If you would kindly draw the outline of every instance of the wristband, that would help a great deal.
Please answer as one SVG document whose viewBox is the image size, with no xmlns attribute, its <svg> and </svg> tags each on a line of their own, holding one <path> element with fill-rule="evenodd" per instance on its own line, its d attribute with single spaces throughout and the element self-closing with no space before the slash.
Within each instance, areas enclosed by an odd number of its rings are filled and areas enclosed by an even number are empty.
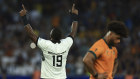
<svg viewBox="0 0 140 79">
<path fill-rule="evenodd" d="M 97 72 L 94 76 L 96 79 L 98 77 L 98 73 Z"/>
<path fill-rule="evenodd" d="M 78 21 L 79 19 L 78 15 L 71 13 L 72 20 L 74 21 Z"/>
<path fill-rule="evenodd" d="M 29 23 L 25 14 L 23 17 L 22 15 L 22 20 L 25 26 L 26 25 Z"/>
</svg>

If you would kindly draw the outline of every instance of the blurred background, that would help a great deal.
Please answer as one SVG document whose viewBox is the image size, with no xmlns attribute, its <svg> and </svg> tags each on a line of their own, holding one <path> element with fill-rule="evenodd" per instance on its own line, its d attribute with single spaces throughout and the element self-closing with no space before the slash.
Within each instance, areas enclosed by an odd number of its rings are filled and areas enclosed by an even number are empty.
<svg viewBox="0 0 140 79">
<path fill-rule="evenodd" d="M 42 53 L 40 49 L 36 47 L 35 49 L 25 31 L 22 23 L 18 13 L 22 9 L 21 4 L 23 3 L 28 11 L 28 15 L 30 19 L 31 24 L 36 33 L 42 38 L 49 39 L 49 34 L 52 27 L 60 27 L 63 33 L 64 37 L 66 37 L 70 31 L 71 23 L 72 22 L 68 11 L 72 7 L 73 0 L 0 0 L 0 79 L 39 79 L 40 73 L 40 65 L 42 57 Z M 140 79 L 140 20 L 140 0 L 79 0 L 75 1 L 77 10 L 79 8 L 79 14 L 80 18 L 79 23 L 78 33 L 75 39 L 74 44 L 71 49 L 68 56 L 67 60 L 67 64 L 66 68 L 68 79 L 88 79 L 89 73 L 86 71 L 82 62 L 82 59 L 88 50 L 92 45 L 95 41 L 103 37 L 106 31 L 106 24 L 112 20 L 116 20 L 123 21 L 129 29 L 129 37 L 122 40 L 121 44 L 117 47 L 119 52 L 118 56 L 119 60 L 119 65 L 117 73 L 115 76 L 115 79 Z"/>
</svg>

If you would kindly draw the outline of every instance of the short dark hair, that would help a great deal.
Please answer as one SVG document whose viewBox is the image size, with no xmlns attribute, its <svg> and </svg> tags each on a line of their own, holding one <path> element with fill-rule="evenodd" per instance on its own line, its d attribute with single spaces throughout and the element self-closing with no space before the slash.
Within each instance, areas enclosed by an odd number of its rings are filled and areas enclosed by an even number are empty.
<svg viewBox="0 0 140 79">
<path fill-rule="evenodd" d="M 124 23 L 120 21 L 111 21 L 111 22 L 107 24 L 107 30 L 110 31 L 114 32 L 122 37 L 128 37 L 128 30 Z"/>
<path fill-rule="evenodd" d="M 56 27 L 55 26 L 52 30 L 52 32 L 50 36 L 51 36 L 52 40 L 52 42 L 56 43 L 57 41 L 59 44 L 62 36 L 62 33 L 60 29 Z"/>
</svg>

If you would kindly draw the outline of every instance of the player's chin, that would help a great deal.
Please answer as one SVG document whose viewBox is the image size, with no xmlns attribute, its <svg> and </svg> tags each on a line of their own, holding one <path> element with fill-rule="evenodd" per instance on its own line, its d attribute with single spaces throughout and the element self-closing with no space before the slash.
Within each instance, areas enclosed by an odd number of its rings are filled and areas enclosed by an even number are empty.
<svg viewBox="0 0 140 79">
<path fill-rule="evenodd" d="M 120 44 L 116 43 L 115 42 L 114 46 L 118 46 Z"/>
</svg>

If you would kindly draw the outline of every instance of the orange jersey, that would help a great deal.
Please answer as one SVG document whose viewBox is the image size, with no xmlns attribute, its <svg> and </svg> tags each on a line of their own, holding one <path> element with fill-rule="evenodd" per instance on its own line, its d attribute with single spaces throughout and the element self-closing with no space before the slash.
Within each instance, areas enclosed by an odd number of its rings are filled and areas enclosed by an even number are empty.
<svg viewBox="0 0 140 79">
<path fill-rule="evenodd" d="M 102 73 L 107 72 L 108 76 L 108 78 L 106 79 L 114 79 L 112 77 L 112 73 L 114 65 L 114 62 L 117 57 L 117 51 L 116 47 L 109 47 L 105 40 L 103 39 L 101 39 L 94 43 L 93 45 L 89 50 L 90 53 L 94 53 L 92 54 L 94 55 L 96 59 L 94 65 L 95 68 L 98 73 Z M 94 79 L 95 78 L 91 75 L 90 74 L 90 79 Z"/>
</svg>

